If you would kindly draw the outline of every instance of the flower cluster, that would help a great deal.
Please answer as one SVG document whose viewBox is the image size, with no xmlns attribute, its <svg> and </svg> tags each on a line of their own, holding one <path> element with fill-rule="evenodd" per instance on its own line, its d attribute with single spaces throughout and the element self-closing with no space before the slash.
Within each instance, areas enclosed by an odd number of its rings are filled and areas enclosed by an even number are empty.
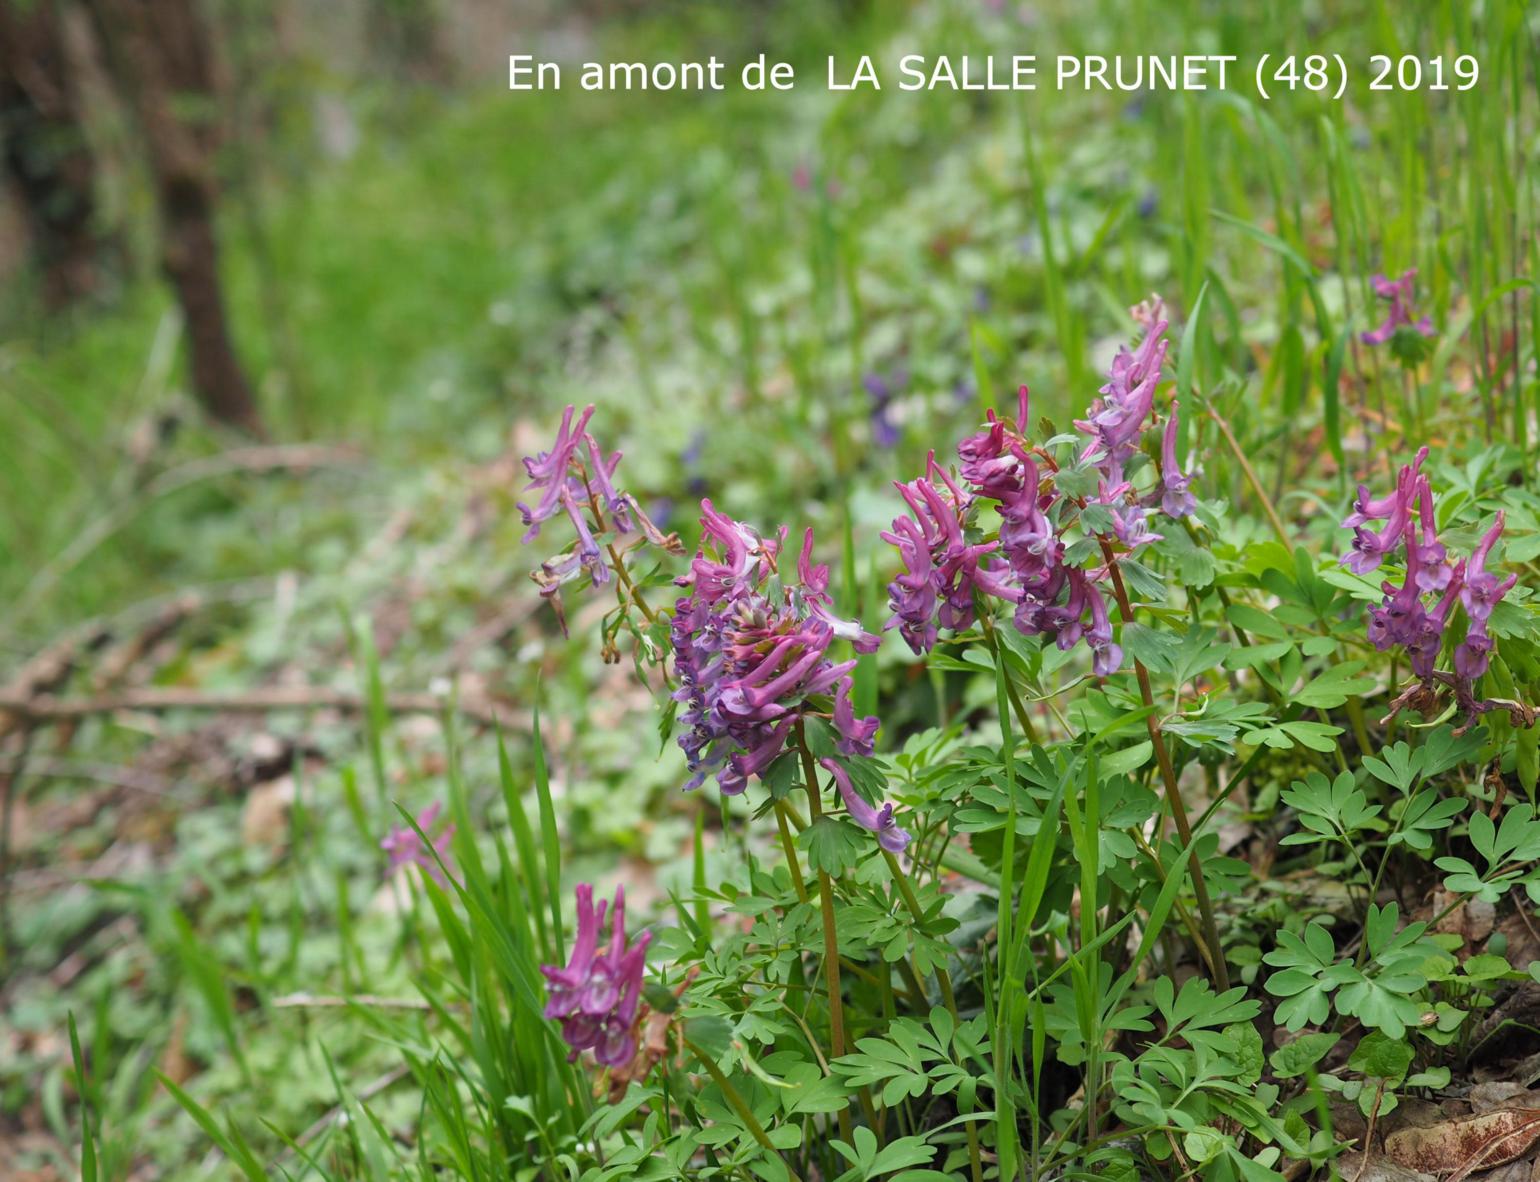
<svg viewBox="0 0 1540 1182">
<path fill-rule="evenodd" d="M 1126 554 L 1162 538 L 1149 527 L 1155 510 L 1177 519 L 1194 511 L 1189 477 L 1178 464 L 1175 401 L 1163 435 L 1159 485 L 1142 495 L 1135 491 L 1130 470 L 1153 411 L 1167 348 L 1161 304 L 1156 300 L 1133 311 L 1146 333 L 1137 350 L 1120 349 L 1100 394 L 1076 426 L 1086 441 L 1067 469 L 1027 439 L 1028 394 L 1023 386 L 1014 423 L 990 413 L 984 429 L 958 444 L 960 482 L 930 456 L 925 477 L 895 486 L 911 510 L 881 536 L 898 548 L 906 569 L 889 585 L 891 621 L 915 653 L 924 653 L 936 644 L 939 628 L 961 630 L 973 624 L 979 596 L 1013 605 L 1015 627 L 1024 634 L 1050 636 L 1066 651 L 1084 638 L 1092 652 L 1094 672 L 1105 677 L 1123 664 L 1100 585 L 1111 576 L 1119 552 Z M 996 533 L 986 537 L 976 525 L 980 509 L 991 504 L 1000 521 Z M 1088 544 L 1079 547 L 1069 537 L 1076 530 Z"/>
<path fill-rule="evenodd" d="M 786 537 L 765 538 L 745 524 L 720 513 L 706 500 L 702 501 L 702 543 L 688 573 L 675 581 L 689 592 L 678 600 L 672 624 L 673 651 L 681 688 L 673 696 L 682 705 L 680 742 L 694 776 L 686 788 L 698 788 L 713 773 L 723 793 L 738 795 L 782 753 L 796 723 L 814 709 L 811 698 L 833 695 L 832 714 L 841 754 L 871 755 L 878 719 L 856 718 L 850 698 L 854 660 L 833 661 L 828 651 L 837 639 L 849 640 L 857 652 L 873 652 L 880 641 L 856 624 L 832 614 L 828 566 L 811 562 L 812 530 L 806 532 L 792 583 L 776 567 Z"/>
<path fill-rule="evenodd" d="M 1404 361 L 1414 364 L 1422 357 L 1425 339 L 1435 336 L 1431 320 L 1425 315 L 1414 319 L 1412 303 L 1415 284 L 1416 268 L 1406 270 L 1396 281 L 1379 274 L 1372 276 L 1371 283 L 1377 296 L 1389 304 L 1384 321 L 1377 328 L 1361 333 L 1363 343 L 1376 346 L 1390 343 L 1393 352 Z"/>
<path fill-rule="evenodd" d="M 587 428 L 595 408 L 590 404 L 579 415 L 573 405 L 566 406 L 552 449 L 522 460 L 530 479 L 526 494 L 540 494 L 533 508 L 521 501 L 518 506 L 527 531 L 522 540 L 527 543 L 538 537 L 542 524 L 561 513 L 566 515 L 575 532 L 575 543 L 567 550 L 543 563 L 532 575 L 543 596 L 553 603 L 565 632 L 559 595 L 560 587 L 585 577 L 593 587 L 609 583 L 612 571 L 599 542 L 608 535 L 635 535 L 674 554 L 682 552 L 677 536 L 663 534 L 629 495 L 617 489 L 613 480 L 622 453 L 604 454 Z"/>
<path fill-rule="evenodd" d="M 548 999 L 543 1015 L 561 1021 L 562 1036 L 571 1048 L 569 1059 L 574 1061 L 582 1051 L 591 1050 L 599 1064 L 618 1068 L 631 1062 L 636 1052 L 636 1020 L 641 999 L 642 975 L 651 934 L 645 931 L 629 945 L 624 930 L 624 889 L 617 888 L 610 920 L 611 937 L 608 949 L 599 952 L 599 935 L 605 919 L 606 902 L 601 900 L 595 909 L 592 885 L 581 884 L 576 888 L 578 931 L 566 968 L 543 964 L 541 971 L 548 983 Z"/>
<path fill-rule="evenodd" d="M 1398 645 L 1407 650 L 1415 674 L 1425 681 L 1432 679 L 1442 646 L 1444 630 L 1456 601 L 1464 607 L 1468 622 L 1467 634 L 1454 651 L 1455 675 L 1467 686 L 1486 673 L 1493 645 L 1487 627 L 1495 606 L 1517 582 L 1515 574 L 1501 580 L 1486 567 L 1490 552 L 1504 529 L 1504 514 L 1499 510 L 1494 525 L 1481 539 L 1468 559 L 1453 560 L 1437 534 L 1434 500 L 1429 479 L 1420 469 L 1429 451 L 1425 446 L 1398 473 L 1395 490 L 1384 498 L 1371 498 L 1366 486 L 1360 485 L 1353 509 L 1342 525 L 1355 531 L 1350 551 L 1342 559 L 1343 566 L 1361 575 L 1378 569 L 1386 558 L 1404 550 L 1406 571 L 1402 585 L 1383 581 L 1384 601 L 1369 612 L 1368 638 L 1382 652 Z"/>
<path fill-rule="evenodd" d="M 437 836 L 431 836 L 431 853 L 418 833 L 428 834 L 437 822 L 441 811 L 441 803 L 435 802 L 422 810 L 415 816 L 417 830 L 405 825 L 394 825 L 380 842 L 380 848 L 388 854 L 388 872 L 394 873 L 408 866 L 414 866 L 431 877 L 441 886 L 448 886 L 442 866 L 451 866 L 448 849 L 455 832 L 454 823 L 448 823 Z"/>
</svg>

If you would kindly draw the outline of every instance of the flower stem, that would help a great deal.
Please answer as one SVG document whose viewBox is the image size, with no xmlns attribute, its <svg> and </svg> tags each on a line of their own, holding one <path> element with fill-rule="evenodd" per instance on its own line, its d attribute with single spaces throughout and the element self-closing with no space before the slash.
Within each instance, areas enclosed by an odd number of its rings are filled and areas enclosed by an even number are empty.
<svg viewBox="0 0 1540 1182">
<path fill-rule="evenodd" d="M 883 851 L 892 876 L 909 911 L 916 922 L 923 921 L 924 914 L 909 878 L 896 857 L 891 851 Z M 949 974 L 946 968 L 939 963 L 934 966 L 934 974 L 946 1008 L 959 1028 L 962 1023 Z M 964 1122 L 969 1151 L 970 1170 L 973 1182 L 982 1182 L 983 1174 L 978 1135 L 973 1122 Z"/>
<path fill-rule="evenodd" d="M 685 1037 L 684 1045 L 698 1058 L 748 1131 L 760 1145 L 773 1155 L 780 1158 L 793 1182 L 801 1182 L 795 1171 L 784 1159 L 741 1095 L 709 1054 Z"/>
<path fill-rule="evenodd" d="M 804 904 L 809 903 L 809 897 L 791 833 L 789 828 L 785 803 L 777 800 L 774 805 L 781 843 L 788 862 L 794 885 L 800 902 Z"/>
<path fill-rule="evenodd" d="M 650 624 L 656 625 L 658 621 L 656 614 L 650 609 L 632 580 L 621 555 L 612 543 L 606 543 L 612 562 L 612 567 L 633 604 L 639 609 Z"/>
<path fill-rule="evenodd" d="M 835 1058 L 843 1057 L 847 1052 L 837 935 L 831 882 L 828 873 L 820 867 L 817 872 L 824 943 L 824 967 L 830 1014 L 832 1052 Z M 803 723 L 799 720 L 796 725 L 796 738 L 800 749 L 811 822 L 816 823 L 822 815 L 820 792 L 813 755 L 807 742 Z M 837 1113 L 842 1137 L 850 1144 L 852 1135 L 848 1108 L 843 1108 Z M 864 1086 L 860 1090 L 861 1102 L 869 1123 L 875 1128 L 875 1113 L 868 1090 Z"/>
<path fill-rule="evenodd" d="M 1361 701 L 1356 697 L 1349 697 L 1346 703 L 1346 708 L 1355 738 L 1359 745 L 1360 755 L 1367 755 L 1375 750 L 1367 730 L 1366 721 Z"/>
<path fill-rule="evenodd" d="M 1009 700 L 1028 741 L 1036 745 L 1039 741 L 1035 727 L 1020 697 L 1013 678 L 1004 663 L 1003 651 L 998 641 L 995 625 L 989 613 L 981 607 L 977 614 L 992 654 L 999 667 Z"/>
<path fill-rule="evenodd" d="M 1181 841 L 1187 847 L 1194 890 L 1203 927 L 1208 960 L 1220 992 L 1230 987 L 1227 967 L 1199 857 L 1193 843 L 1192 832 L 1169 751 L 1164 741 L 1162 731 L 1154 710 L 1154 701 L 1149 673 L 1141 661 L 1134 657 L 1133 663 L 1143 703 L 1147 709 L 1146 724 L 1166 793 L 1167 801 Z M 1102 546 L 1120 615 L 1125 623 L 1134 623 L 1134 613 L 1115 558 L 1109 545 L 1103 540 Z"/>
</svg>

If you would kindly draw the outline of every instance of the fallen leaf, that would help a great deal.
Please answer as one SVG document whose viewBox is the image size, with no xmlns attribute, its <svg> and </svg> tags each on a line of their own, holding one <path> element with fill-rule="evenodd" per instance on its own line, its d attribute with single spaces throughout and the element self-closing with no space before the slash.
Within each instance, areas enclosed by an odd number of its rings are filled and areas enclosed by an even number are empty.
<svg viewBox="0 0 1540 1182">
<path fill-rule="evenodd" d="M 1540 1108 L 1509 1108 L 1462 1119 L 1445 1121 L 1434 1125 L 1400 1129 L 1385 1138 L 1386 1155 L 1397 1164 L 1426 1173 L 1448 1175 L 1447 1182 L 1460 1182 L 1475 1170 L 1488 1169 L 1514 1161 L 1526 1154 L 1540 1136 Z"/>
<path fill-rule="evenodd" d="M 1459 934 L 1467 950 L 1475 949 L 1491 935 L 1495 927 L 1496 905 L 1471 897 L 1453 907 L 1435 926 L 1434 932 Z M 1432 905 L 1438 912 L 1455 903 L 1455 895 L 1439 889 L 1434 894 Z"/>
<path fill-rule="evenodd" d="M 1347 1152 L 1336 1160 L 1336 1176 L 1356 1182 L 1434 1182 L 1434 1176 L 1401 1166 L 1381 1156 L 1372 1156 L 1365 1160 L 1366 1155 L 1355 1152 Z"/>
<path fill-rule="evenodd" d="M 242 812 L 241 831 L 243 844 L 249 847 L 277 847 L 288 838 L 289 830 L 289 812 L 295 796 L 295 784 L 292 776 L 284 775 L 255 787 L 247 795 Z"/>
</svg>

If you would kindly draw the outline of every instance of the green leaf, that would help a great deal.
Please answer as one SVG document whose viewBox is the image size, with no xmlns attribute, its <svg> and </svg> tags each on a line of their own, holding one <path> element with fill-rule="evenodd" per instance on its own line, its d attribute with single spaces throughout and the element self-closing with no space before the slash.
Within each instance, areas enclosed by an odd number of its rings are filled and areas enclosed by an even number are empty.
<svg viewBox="0 0 1540 1182">
<path fill-rule="evenodd" d="M 1155 550 L 1163 558 L 1171 563 L 1180 582 L 1185 586 L 1201 590 L 1210 586 L 1214 581 L 1219 566 L 1209 549 L 1195 545 L 1185 532 L 1173 531 L 1156 544 Z"/>
<path fill-rule="evenodd" d="M 1473 980 L 1494 980 L 1502 978 L 1514 971 L 1509 963 L 1503 956 L 1492 954 L 1481 954 L 1469 957 L 1461 967 L 1466 976 Z"/>
<path fill-rule="evenodd" d="M 1403 1079 L 1414 1058 L 1415 1051 L 1408 1043 L 1379 1032 L 1371 1032 L 1362 1039 L 1349 1058 L 1347 1066 L 1360 1074 L 1390 1081 L 1393 1086 L 1398 1085 Z"/>
<path fill-rule="evenodd" d="M 858 826 L 842 818 L 826 815 L 816 819 L 797 836 L 797 844 L 807 852 L 810 865 L 814 871 L 823 871 L 834 877 L 839 877 L 858 863 L 864 854 L 876 847 L 872 837 Z"/>
<path fill-rule="evenodd" d="M 1400 742 L 1382 750 L 1381 757 L 1365 756 L 1362 761 L 1365 767 L 1378 779 L 1405 792 L 1409 791 L 1421 773 L 1424 756 L 1421 748 L 1414 750 L 1404 742 Z"/>
<path fill-rule="evenodd" d="M 1221 1032 L 1226 1046 L 1226 1055 L 1239 1069 L 1236 1079 L 1249 1086 L 1254 1085 L 1261 1079 L 1264 1062 L 1264 1051 L 1260 1034 L 1252 1021 L 1242 1021 L 1225 1026 Z"/>
<path fill-rule="evenodd" d="M 1100 770 L 1104 778 L 1127 774 L 1144 767 L 1148 764 L 1153 754 L 1153 746 L 1152 741 L 1146 740 L 1103 756 L 1099 760 Z"/>
<path fill-rule="evenodd" d="M 1330 1032 L 1318 1032 L 1300 1036 L 1273 1052 L 1268 1062 L 1273 1075 L 1281 1079 L 1293 1078 L 1303 1074 L 1322 1060 L 1340 1041 L 1340 1036 Z"/>
<path fill-rule="evenodd" d="M 1189 1160 L 1199 1163 L 1207 1163 L 1220 1155 L 1226 1148 L 1229 1138 L 1209 1126 L 1200 1126 L 1184 1134 L 1183 1140 L 1183 1151 Z"/>
<path fill-rule="evenodd" d="M 688 1019 L 684 1024 L 685 1038 L 701 1051 L 717 1060 L 722 1058 L 732 1046 L 733 1027 L 727 1019 L 713 1014 Z"/>
<path fill-rule="evenodd" d="M 1226 616 L 1232 624 L 1248 633 L 1254 643 L 1259 636 L 1274 640 L 1287 640 L 1289 636 L 1287 629 L 1277 617 L 1247 604 L 1235 603 L 1230 605 L 1226 611 Z"/>
<path fill-rule="evenodd" d="M 1256 729 L 1248 734 L 1248 741 L 1275 749 L 1289 749 L 1296 745 L 1320 752 L 1331 752 L 1338 749 L 1334 737 L 1343 734 L 1343 728 L 1324 723 L 1308 721 L 1290 721 Z"/>
<path fill-rule="evenodd" d="M 1378 683 L 1374 678 L 1357 676 L 1364 667 L 1363 661 L 1351 660 L 1328 668 L 1294 693 L 1293 698 L 1295 702 L 1308 708 L 1326 709 L 1342 705 L 1350 697 L 1359 696 L 1374 689 Z"/>
<path fill-rule="evenodd" d="M 1369 804 L 1363 791 L 1356 787 L 1352 773 L 1343 772 L 1330 782 L 1321 772 L 1313 772 L 1304 780 L 1295 782 L 1281 794 L 1282 801 L 1298 810 L 1307 832 L 1293 834 L 1283 839 L 1282 844 L 1306 844 L 1328 839 L 1348 842 L 1358 833 L 1384 829 L 1379 806 Z"/>
<path fill-rule="evenodd" d="M 1453 798 L 1440 801 L 1437 792 L 1427 788 L 1407 801 L 1396 822 L 1397 827 L 1388 840 L 1388 846 L 1403 844 L 1421 852 L 1432 850 L 1433 833 L 1450 827 L 1467 805 L 1463 799 Z"/>
<path fill-rule="evenodd" d="M 1152 671 L 1169 673 L 1173 670 L 1181 642 L 1168 632 L 1160 631 L 1135 623 L 1124 624 L 1121 635 L 1122 645 L 1128 654 L 1139 661 Z"/>
<path fill-rule="evenodd" d="M 927 1144 L 923 1137 L 910 1136 L 891 1141 L 878 1153 L 868 1169 L 867 1176 L 871 1177 L 930 1162 L 935 1156 L 936 1148 Z"/>
</svg>

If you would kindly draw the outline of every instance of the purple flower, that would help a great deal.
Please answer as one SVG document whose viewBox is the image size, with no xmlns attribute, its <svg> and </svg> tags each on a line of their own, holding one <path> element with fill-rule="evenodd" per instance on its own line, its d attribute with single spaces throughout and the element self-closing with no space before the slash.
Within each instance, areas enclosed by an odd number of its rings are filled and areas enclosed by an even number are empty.
<svg viewBox="0 0 1540 1182">
<path fill-rule="evenodd" d="M 1405 498 L 1402 489 L 1403 477 L 1398 473 L 1396 489 L 1384 498 L 1375 499 L 1370 496 L 1367 486 L 1359 484 L 1353 510 L 1342 523 L 1342 527 L 1352 529 L 1373 521 L 1382 521 L 1390 518 L 1399 510 L 1404 509 Z M 1429 452 L 1428 446 L 1423 446 L 1418 451 L 1409 467 L 1409 479 L 1415 482 L 1420 475 L 1420 469 Z"/>
<path fill-rule="evenodd" d="M 1115 672 L 1123 663 L 1098 584 L 1109 577 L 1110 563 L 1066 565 L 1067 540 L 1093 540 L 1102 556 L 1131 552 L 1163 537 L 1150 527 L 1156 508 L 1167 516 L 1183 516 L 1196 506 L 1175 453 L 1177 404 L 1173 401 L 1163 444 L 1159 485 L 1138 491 L 1126 473 L 1148 426 L 1167 351 L 1163 306 L 1157 298 L 1131 311 L 1144 333 L 1137 348 L 1120 350 L 1098 397 L 1077 425 L 1087 437 L 1069 473 L 1027 438 L 1029 396 L 1021 386 L 1014 422 L 989 411 L 984 427 L 957 444 L 959 484 L 931 455 L 924 478 L 896 486 L 911 511 L 881 536 L 898 548 L 905 569 L 889 585 L 891 621 L 916 654 L 930 650 L 943 628 L 957 631 L 972 626 L 978 599 L 1013 605 L 1013 625 L 1023 634 L 1049 636 L 1065 651 L 1085 638 L 1099 676 Z M 1076 486 L 1093 476 L 1099 489 L 1094 496 L 1066 495 L 1060 485 Z M 991 503 L 999 519 L 998 531 L 986 533 L 991 519 L 978 511 Z"/>
<path fill-rule="evenodd" d="M 1357 574 L 1366 574 L 1380 566 L 1385 556 L 1394 551 L 1409 523 L 1415 480 L 1413 465 L 1406 465 L 1398 473 L 1396 491 L 1383 518 L 1375 517 L 1370 519 L 1386 521 L 1384 527 L 1377 532 L 1369 528 L 1367 523 L 1354 526 L 1354 539 L 1349 553 L 1341 559 L 1342 565 Z M 1368 504 L 1360 494 L 1360 501 L 1373 509 L 1384 503 Z M 1346 520 L 1351 521 L 1362 515 L 1356 511 Z"/>
<path fill-rule="evenodd" d="M 1415 558 L 1417 569 L 1416 579 L 1420 591 L 1427 592 L 1440 592 L 1450 586 L 1453 575 L 1445 546 L 1438 540 L 1431 487 L 1426 475 L 1417 478 L 1418 522 L 1417 532 L 1408 524 L 1406 535 L 1409 556 Z"/>
<path fill-rule="evenodd" d="M 1423 338 L 1433 337 L 1434 330 L 1428 317 L 1424 315 L 1413 322 L 1411 303 L 1415 284 L 1416 268 L 1404 271 L 1399 279 L 1393 281 L 1380 274 L 1373 275 L 1371 282 L 1378 297 L 1389 302 L 1386 318 L 1378 328 L 1361 333 L 1362 342 L 1371 345 L 1385 344 L 1393 339 L 1401 329 L 1406 328 Z"/>
<path fill-rule="evenodd" d="M 1061 560 L 1064 547 L 1053 524 L 1045 513 L 1041 495 L 1039 470 L 1031 457 L 1017 447 L 1012 453 L 1017 464 L 1015 487 L 1000 499 L 999 512 L 1002 522 L 999 533 L 1000 545 L 1012 572 L 1027 585 L 1041 585 Z"/>
<path fill-rule="evenodd" d="M 1093 672 L 1098 676 L 1110 676 L 1121 667 L 1123 655 L 1121 648 L 1114 642 L 1112 630 L 1104 598 L 1096 587 L 1087 583 L 1086 593 L 1091 615 L 1091 628 L 1084 634 L 1093 651 Z"/>
<path fill-rule="evenodd" d="M 1470 682 L 1484 675 L 1488 668 L 1493 643 L 1487 632 L 1486 620 L 1473 620 L 1464 639 L 1455 649 L 1454 662 L 1457 674 Z"/>
<path fill-rule="evenodd" d="M 937 598 L 933 542 L 921 525 L 909 517 L 900 517 L 894 520 L 891 531 L 885 531 L 880 536 L 898 549 L 905 568 L 888 586 L 890 610 L 893 614 L 887 627 L 898 627 L 900 634 L 913 652 L 920 654 L 930 651 L 938 640 L 938 631 L 935 621 Z"/>
<path fill-rule="evenodd" d="M 1161 466 L 1163 493 L 1160 504 L 1165 515 L 1174 519 L 1185 517 L 1196 510 L 1196 502 L 1189 490 L 1190 476 L 1182 472 L 1176 454 L 1176 447 L 1178 431 L 1178 401 L 1173 399 L 1162 439 Z"/>
<path fill-rule="evenodd" d="M 1488 633 L 1488 621 L 1497 604 L 1516 583 L 1516 574 L 1500 580 L 1486 569 L 1486 562 L 1492 548 L 1503 532 L 1506 515 L 1499 509 L 1494 525 L 1482 538 L 1473 552 L 1459 586 L 1458 595 L 1469 619 L 1469 626 L 1465 637 L 1455 649 L 1454 660 L 1456 671 L 1461 677 L 1473 681 L 1486 673 L 1494 643 Z"/>
<path fill-rule="evenodd" d="M 1123 468 L 1137 449 L 1139 437 L 1150 414 L 1168 346 L 1164 336 L 1168 323 L 1163 317 L 1163 307 L 1158 300 L 1135 311 L 1137 319 L 1148 326 L 1146 334 L 1137 350 L 1120 349 L 1109 371 L 1109 382 L 1100 389 L 1101 397 L 1093 402 L 1085 419 L 1076 421 L 1075 426 L 1090 439 L 1082 454 L 1082 461 L 1096 461 L 1111 485 L 1121 483 Z"/>
<path fill-rule="evenodd" d="M 448 885 L 440 862 L 452 869 L 448 848 L 456 830 L 453 823 L 446 824 L 437 836 L 432 836 L 431 831 L 441 813 L 441 803 L 435 802 L 419 812 L 415 818 L 418 830 L 430 836 L 432 853 L 425 845 L 417 830 L 402 824 L 393 825 L 379 845 L 388 855 L 388 873 L 394 873 L 407 866 L 416 866 L 443 887 Z"/>
<path fill-rule="evenodd" d="M 539 536 L 542 524 L 564 511 L 575 533 L 574 548 L 543 562 L 532 575 L 543 596 L 553 603 L 565 629 L 558 593 L 561 587 L 587 576 L 591 586 L 607 584 L 612 574 L 599 540 L 612 532 L 616 537 L 638 531 L 646 542 L 676 554 L 681 550 L 676 536 L 663 534 L 630 496 L 616 488 L 614 478 L 622 453 L 604 454 L 587 428 L 595 408 L 590 404 L 579 415 L 572 404 L 565 408 L 553 448 L 522 460 L 531 481 L 525 492 L 541 494 L 533 508 L 521 501 L 519 507 L 524 523 L 529 527 L 522 540 L 527 543 Z"/>
<path fill-rule="evenodd" d="M 897 826 L 893 816 L 893 805 L 889 802 L 883 803 L 880 808 L 872 806 L 855 790 L 848 773 L 836 760 L 825 758 L 819 762 L 832 776 L 849 813 L 858 824 L 877 835 L 878 843 L 883 849 L 895 854 L 902 853 L 913 838 L 910 834 Z"/>
<path fill-rule="evenodd" d="M 963 480 L 977 490 L 978 495 L 1002 502 L 1021 490 L 1022 484 L 1021 456 L 1007 441 L 1007 424 L 991 410 L 987 412 L 987 424 L 983 430 L 961 441 L 956 448 L 961 463 L 960 472 Z M 1027 388 L 1022 386 L 1019 396 L 1019 421 L 1025 421 L 1028 405 Z"/>
<path fill-rule="evenodd" d="M 1147 507 L 1122 501 L 1117 490 L 1107 490 L 1103 487 L 1094 502 L 1108 506 L 1113 526 L 1113 534 L 1130 552 L 1142 546 L 1163 540 L 1163 535 L 1154 533 L 1149 527 Z"/>
<path fill-rule="evenodd" d="M 870 418 L 873 441 L 881 447 L 890 448 L 898 443 L 901 433 L 899 428 L 892 418 L 892 403 L 898 392 L 908 381 L 907 372 L 900 370 L 891 375 L 884 375 L 871 370 L 862 377 L 862 385 L 870 400 Z"/>
<path fill-rule="evenodd" d="M 1429 451 L 1425 446 L 1398 474 L 1395 494 L 1376 500 L 1360 485 L 1353 510 L 1342 524 L 1355 530 L 1354 550 L 1341 561 L 1360 573 L 1375 568 L 1401 546 L 1405 555 L 1406 576 L 1400 587 L 1387 580 L 1381 585 L 1386 597 L 1368 612 L 1367 637 L 1382 652 L 1398 646 L 1407 650 L 1415 675 L 1425 683 L 1450 675 L 1437 673 L 1436 666 L 1448 620 L 1456 602 L 1463 606 L 1468 620 L 1467 634 L 1454 651 L 1454 686 L 1469 699 L 1472 683 L 1487 671 L 1493 644 L 1486 625 L 1496 605 L 1516 583 L 1516 574 L 1503 579 L 1485 569 L 1491 550 L 1502 534 L 1505 518 L 1501 510 L 1469 558 L 1451 562 L 1446 546 L 1437 537 L 1434 498 L 1429 478 L 1419 470 Z M 1431 611 L 1424 602 L 1424 595 L 1442 594 Z M 1386 524 L 1377 532 L 1368 527 L 1380 521 Z"/>
<path fill-rule="evenodd" d="M 803 546 L 798 558 L 798 575 L 800 584 L 794 591 L 808 613 L 828 625 L 836 637 L 849 641 L 857 652 L 864 654 L 874 652 L 880 645 L 880 638 L 866 631 L 857 623 L 835 615 L 832 609 L 833 601 L 827 590 L 830 577 L 828 565 L 812 563 L 813 531 L 809 527 L 804 534 Z"/>
<path fill-rule="evenodd" d="M 677 601 L 671 632 L 679 688 L 673 696 L 681 704 L 679 741 L 693 776 L 686 787 L 692 790 L 714 775 L 723 794 L 739 795 L 781 755 L 797 721 L 817 709 L 812 699 L 831 695 L 840 751 L 870 753 L 878 719 L 856 717 L 849 698 L 854 660 L 834 661 L 828 652 L 837 639 L 848 639 L 859 653 L 875 651 L 879 639 L 833 613 L 827 566 L 811 562 L 812 533 L 806 532 L 794 581 L 775 577 L 783 539 L 768 540 L 702 501 L 702 543 L 688 574 L 675 581 L 690 591 Z"/>
<path fill-rule="evenodd" d="M 868 716 L 859 719 L 855 717 L 852 698 L 853 686 L 852 679 L 846 675 L 838 684 L 834 700 L 834 724 L 838 736 L 836 745 L 841 754 L 848 756 L 869 756 L 873 754 L 875 734 L 879 725 L 879 719 L 875 716 Z"/>
<path fill-rule="evenodd" d="M 1511 575 L 1504 581 L 1486 570 L 1486 562 L 1492 548 L 1503 532 L 1506 514 L 1499 509 L 1494 525 L 1482 538 L 1471 555 L 1459 597 L 1471 621 L 1483 623 L 1488 619 L 1496 605 L 1516 583 L 1517 575 Z"/>
<path fill-rule="evenodd" d="M 1427 621 L 1427 615 L 1421 600 L 1421 592 L 1418 586 L 1415 555 L 1409 555 L 1406 581 L 1399 589 L 1388 580 L 1381 585 L 1387 597 L 1378 608 L 1371 609 L 1367 636 L 1379 651 L 1385 651 L 1394 646 L 1410 646 L 1419 641 Z"/>
<path fill-rule="evenodd" d="M 1442 646 L 1443 633 L 1453 606 L 1457 600 L 1465 569 L 1465 562 L 1462 558 L 1454 567 L 1448 587 L 1433 611 L 1425 613 L 1419 629 L 1406 644 L 1414 673 L 1424 680 L 1431 678 Z M 1460 652 L 1457 647 L 1456 664 L 1458 669 Z"/>
<path fill-rule="evenodd" d="M 624 929 L 624 890 L 618 886 L 610 919 L 611 937 L 607 950 L 600 952 L 598 942 L 606 911 L 605 900 L 594 907 L 592 885 L 582 884 L 576 887 L 578 930 L 567 966 L 541 965 L 541 971 L 548 983 L 548 999 L 543 1015 L 561 1021 L 562 1036 L 571 1048 L 568 1061 L 574 1061 L 582 1051 L 591 1050 L 599 1063 L 613 1068 L 630 1064 L 636 1053 L 635 1022 L 640 1001 L 645 954 L 652 934 L 644 931 L 634 943 L 628 943 Z"/>
<path fill-rule="evenodd" d="M 539 526 L 558 512 L 570 498 L 578 447 L 583 441 L 588 423 L 594 411 L 593 404 L 586 407 L 574 427 L 575 406 L 569 405 L 565 408 L 555 442 L 549 451 L 539 452 L 536 456 L 524 458 L 523 463 L 531 480 L 526 492 L 540 491 L 541 499 L 533 510 L 522 502 L 518 504 L 524 523 L 530 527 L 522 540 L 527 543 L 539 535 Z"/>
<path fill-rule="evenodd" d="M 880 536 L 899 548 L 907 569 L 888 586 L 893 617 L 887 627 L 897 626 L 914 653 L 928 652 L 937 639 L 936 618 L 944 628 L 967 628 L 973 621 L 973 587 L 977 582 L 994 583 L 995 575 L 979 569 L 980 560 L 995 549 L 991 544 L 968 544 L 964 530 L 964 514 L 971 500 L 936 462 L 932 453 L 926 477 L 907 483 L 894 483 L 914 516 L 896 518 L 891 529 Z"/>
</svg>

